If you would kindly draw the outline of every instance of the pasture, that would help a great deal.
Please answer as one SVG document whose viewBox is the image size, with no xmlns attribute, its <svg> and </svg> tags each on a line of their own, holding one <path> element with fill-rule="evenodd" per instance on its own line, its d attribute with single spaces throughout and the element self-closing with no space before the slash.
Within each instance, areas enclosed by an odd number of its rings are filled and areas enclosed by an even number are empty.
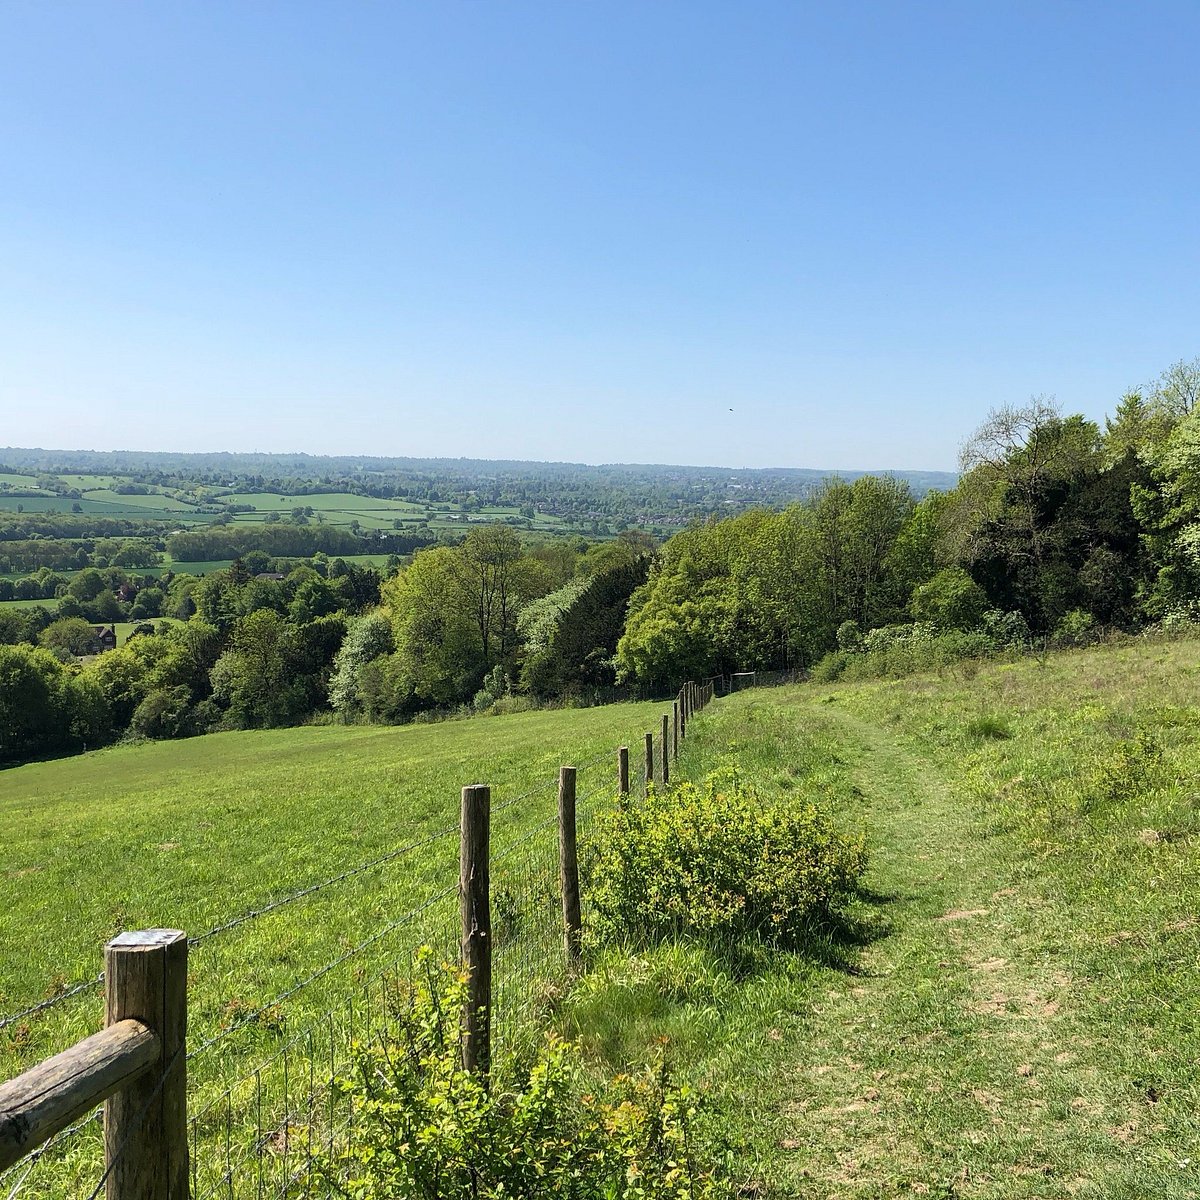
<svg viewBox="0 0 1200 1200">
<path fill-rule="evenodd" d="M 196 933 L 262 903 L 456 823 L 460 788 L 470 782 L 491 782 L 497 804 L 535 788 L 535 794 L 498 817 L 494 838 L 515 837 L 554 812 L 557 769 L 563 763 L 603 760 L 581 776 L 580 787 L 613 783 L 617 744 L 637 745 L 663 706 L 646 704 L 536 713 L 398 728 L 326 726 L 210 735 L 180 742 L 118 746 L 67 759 L 31 764 L 4 771 L 0 791 L 0 826 L 6 831 L 0 859 L 0 1015 L 35 1003 L 66 983 L 95 975 L 103 942 L 119 929 L 170 926 Z M 226 1005 L 267 999 L 344 946 L 456 878 L 456 839 L 346 887 L 245 929 L 244 936 L 215 944 L 197 964 L 193 1011 L 196 1032 L 217 1028 Z M 63 1015 L 32 1021 L 19 1038 L 0 1031 L 0 1074 L 53 1051 L 97 1022 L 95 1004 L 82 1003 Z"/>
<path fill-rule="evenodd" d="M 868 833 L 872 858 L 863 895 L 834 934 L 803 956 L 676 945 L 604 958 L 569 999 L 559 1020 L 564 1033 L 581 1037 L 603 1071 L 624 1069 L 665 1038 L 680 1076 L 708 1097 L 707 1122 L 716 1145 L 729 1145 L 752 1194 L 773 1197 L 836 1196 L 856 1200 L 913 1195 L 1004 1200 L 1200 1196 L 1200 867 L 1195 850 L 1200 831 L 1200 644 L 1183 642 L 1073 651 L 1009 663 L 968 664 L 931 676 L 868 684 L 748 691 L 711 706 L 688 741 L 688 774 L 733 763 L 770 798 L 822 803 Z"/>
<path fill-rule="evenodd" d="M 1197 796 L 1200 792 L 1200 643 L 1137 643 L 1006 662 L 966 663 L 937 675 L 865 684 L 751 690 L 717 702 L 692 724 L 677 775 L 734 769 L 772 803 L 821 805 L 867 833 L 872 858 L 862 893 L 844 919 L 800 952 L 691 943 L 593 950 L 588 972 L 548 1011 L 559 1032 L 579 1039 L 598 1077 L 631 1068 L 665 1044 L 675 1076 L 702 1095 L 701 1128 L 751 1194 L 763 1197 L 920 1195 L 1005 1200 L 1029 1197 L 1194 1197 L 1200 1193 L 1200 920 Z M 95 972 L 100 942 L 118 928 L 159 923 L 195 930 L 454 823 L 461 783 L 489 779 L 497 801 L 535 791 L 498 815 L 495 840 L 512 845 L 552 813 L 554 767 L 571 758 L 587 763 L 599 803 L 612 795 L 611 747 L 655 726 L 661 704 L 531 714 L 398 729 L 328 727 L 216 735 L 181 743 L 125 747 L 6 771 L 0 801 L 0 935 L 5 1012 Z M 199 947 L 192 965 L 196 1036 L 220 1030 L 453 877 L 456 841 L 450 836 Z M 99 1019 L 94 993 L 0 1036 L 7 1071 L 53 1050 Z M 242 1053 L 268 1051 L 283 1030 L 333 1001 L 354 980 L 335 972 L 196 1073 L 201 1094 Z"/>
</svg>

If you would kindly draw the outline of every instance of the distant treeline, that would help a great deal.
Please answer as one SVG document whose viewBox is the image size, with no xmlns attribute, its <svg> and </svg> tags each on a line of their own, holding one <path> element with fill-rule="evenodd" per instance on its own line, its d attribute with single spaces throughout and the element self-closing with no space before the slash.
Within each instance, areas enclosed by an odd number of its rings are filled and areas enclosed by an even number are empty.
<svg viewBox="0 0 1200 1200">
<path fill-rule="evenodd" d="M 18 513 L 0 510 L 0 543 L 48 538 L 86 540 L 99 538 L 144 537 L 160 538 L 170 526 L 165 519 L 130 519 L 87 514 L 59 513 Z"/>
<path fill-rule="evenodd" d="M 329 526 L 299 526 L 263 523 L 252 523 L 209 526 L 202 529 L 176 532 L 166 538 L 166 549 L 172 558 L 181 562 L 199 562 L 234 559 L 256 550 L 274 557 L 304 558 L 320 553 L 332 556 L 341 556 L 371 553 L 406 555 L 438 541 L 437 536 L 426 531 L 369 531 L 359 534 Z"/>
<path fill-rule="evenodd" d="M 13 758 L 134 733 L 152 738 L 325 719 L 399 723 L 435 711 L 508 711 L 548 699 L 584 702 L 621 687 L 640 694 L 670 694 L 681 681 L 744 670 L 799 667 L 825 678 L 896 673 L 1011 649 L 1085 642 L 1102 631 L 1200 624 L 1200 365 L 1200 361 L 1172 365 L 1155 383 L 1126 395 L 1104 427 L 1042 401 L 996 410 L 963 446 L 958 484 L 919 498 L 903 480 L 887 475 L 827 480 L 802 502 L 696 521 L 662 545 L 636 530 L 594 543 L 565 537 L 534 545 L 501 523 L 474 526 L 458 542 L 434 544 L 429 533 L 355 534 L 326 525 L 226 524 L 170 536 L 167 546 L 181 560 L 234 560 L 230 569 L 160 581 L 92 570 L 68 581 L 44 571 L 12 588 L 58 596 L 57 617 L 0 613 L 0 692 L 0 754 Z M 182 624 L 81 665 L 95 619 L 173 616 Z M 376 572 L 333 558 L 369 547 L 414 557 Z"/>
</svg>

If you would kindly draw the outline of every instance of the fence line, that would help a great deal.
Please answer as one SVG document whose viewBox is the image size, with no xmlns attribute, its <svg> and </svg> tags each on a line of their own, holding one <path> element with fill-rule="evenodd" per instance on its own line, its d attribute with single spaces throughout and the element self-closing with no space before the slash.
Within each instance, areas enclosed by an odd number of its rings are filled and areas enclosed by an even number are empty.
<svg viewBox="0 0 1200 1200">
<path fill-rule="evenodd" d="M 418 944 L 436 944 L 466 967 L 470 1000 L 462 1016 L 463 1066 L 484 1076 L 494 1062 L 493 1041 L 515 1039 L 545 994 L 540 981 L 568 977 L 580 967 L 584 923 L 578 846 L 589 843 L 594 799 L 606 791 L 629 792 L 628 747 L 620 747 L 614 776 L 611 750 L 557 772 L 557 778 L 493 806 L 487 785 L 464 787 L 461 821 L 230 918 L 193 937 L 171 929 L 121 934 L 105 947 L 105 972 L 0 1020 L 0 1031 L 104 984 L 105 1028 L 0 1086 L 0 1195 L 14 1200 L 39 1182 L 38 1195 L 80 1195 L 120 1200 L 202 1200 L 207 1196 L 288 1196 L 314 1169 L 314 1155 L 352 1141 L 356 1121 L 352 1095 L 343 1101 L 336 1083 L 356 1045 L 381 1037 L 407 1001 L 418 969 L 432 969 L 415 955 Z M 454 835 L 460 833 L 460 877 L 206 1038 L 188 1052 L 185 1038 L 189 949 Z M 327 1008 L 240 1076 L 188 1088 L 188 1072 L 208 1051 L 281 1009 L 286 1002 L 332 972 L 356 961 L 406 926 L 414 938 L 380 966 L 374 953 L 357 968 L 341 1003 Z M 661 722 L 645 734 L 645 786 L 668 783 L 690 721 L 718 694 L 715 681 L 684 683 Z M 547 791 L 557 794 L 557 809 L 503 846 L 492 848 L 491 827 L 494 816 Z M 101 1147 L 92 1135 L 103 1103 L 102 1172 L 94 1188 L 82 1182 Z M 456 938 L 449 909 L 456 892 L 462 909 Z M 38 1169 L 51 1161 L 59 1169 L 39 1179 Z M 601 779 L 582 778 L 607 763 Z"/>
</svg>

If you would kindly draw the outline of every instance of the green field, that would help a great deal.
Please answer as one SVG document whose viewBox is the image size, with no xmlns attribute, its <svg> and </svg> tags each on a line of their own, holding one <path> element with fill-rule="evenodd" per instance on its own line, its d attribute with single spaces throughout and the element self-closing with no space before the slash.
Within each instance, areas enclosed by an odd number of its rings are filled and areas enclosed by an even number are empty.
<svg viewBox="0 0 1200 1200">
<path fill-rule="evenodd" d="M 98 969 L 100 946 L 116 929 L 168 925 L 196 932 L 284 892 L 329 875 L 456 820 L 460 786 L 480 780 L 492 783 L 497 803 L 539 785 L 539 798 L 508 811 L 495 836 L 513 834 L 553 812 L 553 783 L 560 763 L 589 760 L 640 734 L 662 706 L 620 705 L 398 728 L 324 727 L 215 735 L 178 742 L 115 747 L 72 758 L 11 768 L 1 775 L 0 822 L 6 833 L 0 857 L 0 1014 L 41 999 L 60 981 L 86 978 Z M 375 877 L 324 905 L 258 928 L 197 977 L 196 1029 L 213 1025 L 232 988 L 241 996 L 270 994 L 345 940 L 371 931 L 382 913 L 420 899 L 431 864 L 418 858 L 417 868 Z M 6 1069 L 50 1050 L 79 1024 L 37 1023 L 25 1047 L 0 1043 Z M 613 775 L 612 762 L 605 758 L 605 781 Z"/>
<path fill-rule="evenodd" d="M 581 1043 L 598 1076 L 630 1068 L 665 1043 L 677 1077 L 704 1095 L 700 1127 L 753 1197 L 1119 1197 L 1200 1195 L 1200 872 L 1194 850 L 1200 831 L 1200 643 L 1139 643 L 869 684 L 760 689 L 719 701 L 692 724 L 679 770 L 691 779 L 732 764 L 773 802 L 822 804 L 867 834 L 872 857 L 862 894 L 833 935 L 800 953 L 687 944 L 599 953 L 552 1019 Z M 454 821 L 460 784 L 489 779 L 498 802 L 540 783 L 542 790 L 499 816 L 494 839 L 507 846 L 551 814 L 556 763 L 601 754 L 587 785 L 611 794 L 611 746 L 638 738 L 663 710 L 660 705 L 531 714 L 401 729 L 327 728 L 217 735 L 182 743 L 124 747 L 5 772 L 0 814 L 7 835 L 0 859 L 3 1012 L 96 970 L 98 945 L 117 928 L 162 923 L 194 930 Z M 453 837 L 275 914 L 197 950 L 192 973 L 196 1037 L 269 998 L 454 874 Z M 8 1071 L 54 1049 L 99 1019 L 94 1000 L 70 1003 L 1 1046 Z M 272 1023 L 194 1075 L 201 1095 L 246 1052 L 267 1052 L 279 1034 L 353 984 L 336 972 Z"/>
<path fill-rule="evenodd" d="M 83 491 L 81 503 L 115 504 L 133 510 L 144 509 L 155 513 L 172 512 L 192 512 L 192 506 L 162 494 L 134 495 L 122 495 L 114 491 L 103 489 Z"/>
<path fill-rule="evenodd" d="M 687 747 L 693 774 L 730 758 L 769 795 L 822 802 L 868 832 L 872 855 L 864 893 L 841 932 L 809 959 L 762 953 L 752 960 L 680 946 L 607 960 L 569 999 L 562 1021 L 610 1071 L 641 1060 L 655 1043 L 668 1038 L 679 1073 L 707 1095 L 714 1137 L 734 1147 L 753 1196 L 874 1198 L 915 1195 L 1013 1200 L 1029 1197 L 1196 1197 L 1200 1191 L 1200 866 L 1195 852 L 1200 829 L 1200 645 L 1181 643 L 1073 652 L 1010 664 L 964 665 L 943 675 L 875 684 L 743 693 L 706 711 Z"/>
</svg>

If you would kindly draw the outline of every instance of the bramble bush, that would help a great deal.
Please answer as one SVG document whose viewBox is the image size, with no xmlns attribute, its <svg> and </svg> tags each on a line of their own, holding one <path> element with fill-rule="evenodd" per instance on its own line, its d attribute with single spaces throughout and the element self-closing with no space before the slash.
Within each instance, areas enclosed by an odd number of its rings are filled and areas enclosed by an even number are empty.
<svg viewBox="0 0 1200 1200">
<path fill-rule="evenodd" d="M 366 1200 L 492 1200 L 554 1196 L 572 1200 L 731 1200 L 732 1189 L 694 1161 L 691 1130 L 695 1102 L 687 1089 L 673 1085 L 661 1058 L 639 1075 L 618 1077 L 608 1098 L 581 1091 L 582 1074 L 578 1046 L 549 1034 L 531 1066 L 506 1084 L 493 1080 L 490 1086 L 461 1068 L 458 1019 L 466 998 L 465 975 L 448 966 L 412 988 L 395 1017 L 394 1034 L 385 1045 L 356 1046 L 356 1071 L 337 1085 L 354 1105 L 356 1136 L 348 1150 L 318 1158 L 319 1194 Z"/>
<path fill-rule="evenodd" d="M 795 944 L 827 922 L 836 906 L 850 896 L 867 863 L 863 838 L 840 832 L 815 805 L 772 805 L 728 768 L 709 775 L 701 787 L 686 781 L 642 797 L 623 797 L 614 813 L 602 818 L 594 840 L 595 852 L 587 867 L 597 935 L 601 940 L 652 941 L 688 933 L 732 939 L 751 936 L 782 945 Z"/>
</svg>

